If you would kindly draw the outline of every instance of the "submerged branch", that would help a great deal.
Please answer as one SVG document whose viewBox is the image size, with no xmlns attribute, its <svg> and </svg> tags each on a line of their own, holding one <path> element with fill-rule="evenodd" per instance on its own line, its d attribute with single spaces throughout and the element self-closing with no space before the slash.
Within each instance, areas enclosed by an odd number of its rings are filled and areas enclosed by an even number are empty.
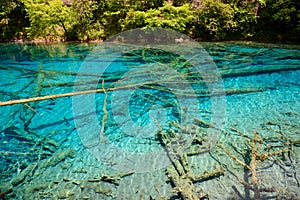
<svg viewBox="0 0 300 200">
<path fill-rule="evenodd" d="M 102 88 L 105 95 L 103 102 L 103 115 L 101 123 L 100 138 L 100 142 L 106 141 L 105 140 L 104 132 L 105 128 L 105 125 L 108 120 L 108 112 L 106 106 L 107 108 L 107 102 L 108 94 L 105 89 L 104 84 L 104 80 L 102 80 Z"/>
</svg>

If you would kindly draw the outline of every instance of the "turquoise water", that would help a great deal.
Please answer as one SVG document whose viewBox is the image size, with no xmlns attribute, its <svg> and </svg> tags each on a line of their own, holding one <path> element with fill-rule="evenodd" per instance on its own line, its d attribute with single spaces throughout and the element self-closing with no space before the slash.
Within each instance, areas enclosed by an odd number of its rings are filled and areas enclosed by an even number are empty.
<svg viewBox="0 0 300 200">
<path fill-rule="evenodd" d="M 170 192 L 174 187 L 166 174 L 166 166 L 172 166 L 173 161 L 159 133 L 160 129 L 170 135 L 175 134 L 174 141 L 183 148 L 176 153 L 181 154 L 191 147 L 211 146 L 204 153 L 188 154 L 189 166 L 195 175 L 214 170 L 214 166 L 223 166 L 224 175 L 194 182 L 195 193 L 200 194 L 200 189 L 212 199 L 248 199 L 253 196 L 253 192 L 238 181 L 238 177 L 251 185 L 251 173 L 222 150 L 215 145 L 217 140 L 237 158 L 249 165 L 251 158 L 251 151 L 248 143 L 253 137 L 252 131 L 257 131 L 263 137 L 259 153 L 266 154 L 287 148 L 285 152 L 270 157 L 257 166 L 260 188 L 275 188 L 270 192 L 261 192 L 261 197 L 299 199 L 300 129 L 300 47 L 296 45 L 226 42 L 228 43 L 203 43 L 196 48 L 183 46 L 178 49 L 171 45 L 167 47 L 119 46 L 112 44 L 0 44 L 0 102 L 92 90 L 100 90 L 86 94 L 1 106 L 0 151 L 0 189 L 8 199 L 157 199 L 160 195 L 179 200 L 179 195 Z M 175 122 L 194 131 L 184 131 L 169 122 Z M 184 56 L 181 52 L 192 52 L 186 55 L 197 55 L 196 59 Z M 196 137 L 207 138 L 201 142 L 189 141 Z M 183 142 L 177 138 L 178 134 L 185 137 Z M 195 123 L 195 117 L 206 124 Z M 233 128 L 239 130 L 243 135 L 238 134 Z M 107 180 L 104 175 L 115 178 Z"/>
</svg>

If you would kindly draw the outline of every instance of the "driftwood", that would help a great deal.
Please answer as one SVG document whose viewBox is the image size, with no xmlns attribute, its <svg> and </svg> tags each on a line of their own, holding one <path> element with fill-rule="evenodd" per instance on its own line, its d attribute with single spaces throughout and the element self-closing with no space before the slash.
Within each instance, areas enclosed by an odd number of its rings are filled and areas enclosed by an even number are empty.
<svg viewBox="0 0 300 200">
<path fill-rule="evenodd" d="M 6 196 L 5 198 L 5 193 L 1 192 L 1 189 L 0 192 L 0 199 L 3 200 L 7 200 Z"/>
<path fill-rule="evenodd" d="M 162 81 L 166 81 L 178 78 L 178 75 L 173 75 L 166 78 L 159 80 L 150 80 L 139 83 L 135 83 L 127 85 L 122 85 L 118 87 L 102 88 L 89 90 L 79 91 L 61 94 L 50 95 L 39 97 L 34 97 L 25 99 L 15 100 L 11 100 L 4 102 L 0 102 L 0 106 L 4 106 L 32 102 L 44 100 L 54 99 L 58 98 L 75 96 L 80 95 L 95 93 L 103 93 L 106 91 L 112 91 L 126 89 L 134 88 L 145 85 L 149 85 L 158 83 Z"/>
<path fill-rule="evenodd" d="M 223 176 L 224 172 L 223 168 L 219 168 L 215 167 L 215 169 L 209 172 L 205 172 L 200 175 L 195 175 L 188 161 L 188 155 L 186 151 L 190 148 L 187 146 L 189 138 L 184 137 L 187 135 L 194 136 L 193 139 L 196 139 L 196 145 L 200 145 L 198 139 L 202 137 L 197 137 L 197 134 L 200 134 L 197 129 L 181 126 L 176 122 L 169 123 L 177 128 L 178 128 L 178 132 L 171 131 L 170 133 L 165 133 L 159 125 L 157 121 L 154 121 L 159 128 L 158 133 L 159 137 L 165 148 L 172 163 L 167 169 L 167 173 L 169 178 L 171 182 L 174 186 L 173 192 L 178 193 L 182 199 L 190 200 L 203 199 L 207 197 L 207 194 L 204 194 L 203 191 L 195 191 L 194 183 L 212 179 L 216 177 Z M 198 148 L 201 149 L 198 153 L 203 153 L 203 148 Z"/>
<path fill-rule="evenodd" d="M 75 96 L 79 95 L 95 93 L 104 93 L 105 89 L 101 88 L 99 89 L 90 90 L 80 91 L 74 92 L 61 94 L 53 95 L 49 95 L 40 97 L 36 97 L 24 99 L 16 100 L 12 100 L 4 102 L 0 102 L 0 106 L 5 106 L 9 105 L 20 104 L 24 103 L 33 102 L 37 101 L 54 99 L 58 98 Z M 112 88 L 107 88 L 106 91 L 111 91 L 125 89 L 137 87 L 141 85 L 143 85 L 141 84 L 133 84 L 131 85 L 123 86 Z M 153 81 L 149 81 L 149 82 L 143 84 L 150 84 L 154 82 Z"/>
<path fill-rule="evenodd" d="M 77 92 L 68 93 L 53 95 L 44 96 L 40 97 L 36 97 L 24 99 L 16 100 L 12 100 L 4 102 L 0 102 L 0 106 L 4 106 L 18 104 L 26 103 L 31 102 L 46 100 L 59 98 L 66 97 L 74 96 L 84 94 L 88 94 L 98 92 L 103 92 L 103 89 L 98 89 L 96 90 L 79 91 Z"/>
<path fill-rule="evenodd" d="M 204 79 L 207 81 L 211 78 L 203 78 L 198 72 L 194 70 L 192 63 L 194 57 L 187 59 L 183 55 L 195 56 L 197 60 L 198 51 L 202 49 L 201 45 L 191 42 L 191 43 L 171 45 L 154 45 L 153 48 L 143 47 L 126 44 L 105 43 L 101 44 L 103 48 L 108 48 L 114 51 L 123 53 L 123 58 L 135 59 L 139 59 L 143 60 L 147 63 L 155 63 L 163 69 L 170 66 L 176 70 L 191 83 L 203 83 Z M 42 84 L 44 78 L 48 76 L 60 75 L 71 76 L 79 76 L 94 77 L 114 82 L 126 72 L 103 73 L 100 78 L 99 74 L 75 72 L 69 72 L 50 70 L 44 70 L 40 64 L 39 70 L 35 70 L 26 68 L 9 66 L 0 66 L 0 69 L 9 70 L 14 70 L 23 73 L 37 74 L 38 83 L 39 87 L 58 87 L 67 86 L 67 87 L 85 84 L 96 83 L 93 80 L 82 83 L 71 82 L 65 83 L 58 83 Z M 300 69 L 298 65 L 285 66 L 284 68 L 278 65 L 273 65 L 265 68 L 260 67 L 248 66 L 244 67 L 227 69 L 220 68 L 219 72 L 222 77 L 227 77 L 246 76 L 256 74 L 271 73 L 280 71 L 295 70 Z M 103 89 L 92 90 L 88 90 L 61 94 L 56 94 L 45 96 L 36 95 L 36 97 L 26 99 L 14 100 L 4 102 L 0 102 L 0 106 L 11 105 L 36 101 L 66 97 L 97 92 L 104 92 Z M 238 61 L 239 63 L 243 63 L 249 59 L 263 55 L 268 51 L 272 51 L 272 48 L 265 47 L 251 53 L 247 52 L 241 52 L 219 45 L 218 49 L 223 48 L 227 53 L 225 55 L 237 55 L 241 57 Z M 225 90 L 227 95 L 234 94 L 238 94 L 254 92 L 260 92 L 271 88 L 253 88 L 235 89 L 233 88 Z M 144 70 L 145 66 L 141 66 L 144 68 L 132 72 L 134 72 L 133 76 L 128 78 L 141 77 L 144 75 L 152 75 L 153 71 L 151 67 Z M 290 54 L 280 54 L 274 51 L 269 54 L 274 55 L 274 60 L 284 60 L 289 58 Z M 143 83 L 130 85 L 129 87 L 124 86 L 115 89 L 115 90 L 135 87 L 153 83 L 151 84 L 159 83 L 159 81 L 155 81 L 150 83 Z M 182 91 L 182 95 L 190 96 L 194 95 L 194 91 Z M 208 96 L 207 92 L 196 91 L 195 93 L 203 96 Z M 216 52 L 208 50 L 213 56 L 220 56 L 216 50 Z M 113 88 L 108 88 L 105 90 L 109 91 L 114 90 Z M 169 77 L 169 79 L 163 79 L 160 81 L 166 81 L 173 77 Z M 134 65 L 133 69 L 140 67 Z M 168 63 L 175 63 L 177 64 L 168 65 Z M 228 60 L 236 60 L 229 57 Z M 161 70 L 157 70 L 158 76 Z M 104 56 L 109 58 L 109 54 Z M 11 97 L 16 95 L 7 95 Z M 206 62 L 200 60 L 198 62 Z M 174 47 L 176 50 L 174 53 Z M 156 88 L 160 90 L 161 88 Z"/>
<path fill-rule="evenodd" d="M 47 159 L 36 162 L 29 165 L 23 170 L 18 174 L 12 178 L 9 182 L 7 182 L 2 185 L 0 185 L 1 190 L 3 190 L 5 194 L 6 193 L 13 190 L 13 187 L 17 186 L 17 185 L 26 180 L 27 181 L 31 180 L 34 176 L 36 177 L 38 176 L 45 171 L 46 168 L 57 165 L 60 162 L 68 157 L 74 157 L 76 153 L 73 148 L 68 148 L 70 149 L 63 150 L 55 153 L 50 157 Z"/>
<path fill-rule="evenodd" d="M 105 140 L 104 132 L 105 130 L 105 124 L 107 123 L 108 119 L 107 103 L 108 94 L 105 89 L 104 84 L 104 79 L 102 82 L 102 88 L 105 95 L 103 102 L 103 116 L 101 122 L 100 138 L 100 142 L 104 142 Z"/>
<path fill-rule="evenodd" d="M 56 75 L 87 76 L 99 77 L 100 80 L 99 75 L 73 72 L 62 72 L 50 70 L 44 70 L 41 65 L 37 71 L 31 69 L 11 67 L 0 67 L 0 68 L 7 69 L 18 70 L 22 72 L 28 72 L 32 73 L 37 74 L 38 82 L 39 87 L 67 86 L 67 87 L 85 84 L 93 84 L 97 82 L 93 81 L 88 81 L 85 83 L 54 83 L 46 85 L 42 83 L 45 76 Z M 12 100 L 4 102 L 0 102 L 0 106 L 12 105 L 37 101 L 80 95 L 85 94 L 104 92 L 103 88 L 99 89 L 72 92 L 71 93 L 57 94 L 45 96 L 39 96 L 26 99 Z M 300 68 L 296 66 L 292 66 L 287 69 L 283 69 L 277 66 L 266 69 L 253 69 L 253 67 L 249 68 L 240 68 L 228 70 L 220 70 L 220 73 L 223 77 L 240 76 L 263 73 L 268 73 L 276 71 L 289 70 L 295 70 Z M 192 72 L 194 71 L 189 69 L 194 67 L 188 63 L 189 62 L 180 57 L 173 56 L 173 58 L 179 62 L 179 65 L 174 67 L 189 81 L 189 84 L 194 83 L 202 83 L 204 82 L 203 78 L 196 72 Z M 156 52 L 152 52 L 151 49 L 146 49 L 147 55 L 145 58 L 145 48 L 129 56 L 136 56 L 143 59 L 148 62 L 154 62 L 163 68 L 164 67 L 168 67 L 161 61 L 157 59 Z M 121 86 L 117 88 L 106 88 L 107 91 L 132 88 L 145 85 L 158 83 L 162 81 L 165 82 L 172 80 L 170 83 L 176 84 L 176 77 L 170 76 L 161 80 L 153 81 L 148 81 L 141 83 Z M 236 94 L 248 93 L 253 92 L 260 92 L 271 88 L 252 88 L 236 89 L 232 88 L 225 91 L 227 95 Z M 197 91 L 182 91 L 177 95 L 188 96 L 192 96 L 196 93 L 196 97 L 203 95 L 208 97 L 209 95 L 207 90 L 203 91 L 195 90 Z M 129 78 L 142 78 L 144 74 L 149 75 L 153 74 L 153 71 L 143 69 L 145 70 L 138 70 L 132 74 L 132 77 L 126 77 Z M 116 81 L 118 78 L 115 77 L 121 77 L 123 73 L 113 73 L 111 74 L 104 74 L 101 78 L 107 81 Z M 154 89 L 162 90 L 163 92 L 163 87 L 154 86 L 150 86 Z M 37 89 L 35 93 L 39 93 L 40 89 Z M 215 95 L 218 95 L 219 91 L 215 91 Z M 219 95 L 224 94 L 221 90 Z M 207 81 L 210 79 L 206 77 L 205 80 Z M 258 55 L 262 52 L 258 51 Z M 156 72 L 160 74 L 160 71 Z M 162 51 L 161 53 L 166 53 Z"/>
<path fill-rule="evenodd" d="M 257 168 L 260 163 L 266 160 L 270 157 L 280 154 L 287 151 L 288 150 L 287 148 L 283 148 L 279 150 L 273 152 L 267 153 L 260 153 L 261 147 L 263 140 L 260 134 L 256 131 L 253 132 L 253 138 L 249 141 L 248 137 L 236 129 L 231 127 L 231 131 L 232 130 L 236 132 L 245 140 L 248 145 L 250 153 L 251 158 L 249 163 L 243 161 L 236 157 L 233 153 L 228 150 L 222 145 L 219 143 L 216 145 L 220 148 L 231 158 L 245 168 L 251 172 L 251 177 L 252 183 L 245 182 L 244 180 L 238 179 L 239 182 L 243 185 L 250 190 L 254 191 L 254 195 L 253 199 L 257 200 L 262 198 L 261 197 L 261 192 L 275 192 L 277 191 L 273 188 L 265 188 L 260 186 L 259 181 L 258 172 Z"/>
<path fill-rule="evenodd" d="M 148 81 L 148 82 L 129 85 L 116 87 L 112 88 L 105 88 L 107 89 L 102 88 L 91 90 L 87 90 L 68 93 L 52 95 L 43 96 L 39 97 L 35 97 L 24 99 L 15 100 L 11 100 L 4 102 L 0 102 L 0 106 L 6 106 L 26 103 L 40 101 L 45 100 L 49 100 L 58 98 L 69 97 L 88 94 L 95 93 L 104 93 L 104 91 L 110 91 L 121 90 L 139 87 L 140 86 L 144 86 L 144 84 L 153 84 L 156 82 L 154 81 Z M 211 96 L 217 96 L 226 94 L 227 95 L 242 94 L 246 93 L 261 92 L 271 88 L 248 88 L 244 89 L 227 89 L 224 91 L 217 91 Z M 206 97 L 210 96 L 210 95 L 207 90 L 200 92 L 203 94 L 194 94 L 198 92 L 197 91 L 193 91 L 192 90 L 190 94 L 189 91 L 182 91 L 176 95 L 180 95 L 182 97 Z M 152 89 L 161 89 L 154 86 Z"/>
</svg>

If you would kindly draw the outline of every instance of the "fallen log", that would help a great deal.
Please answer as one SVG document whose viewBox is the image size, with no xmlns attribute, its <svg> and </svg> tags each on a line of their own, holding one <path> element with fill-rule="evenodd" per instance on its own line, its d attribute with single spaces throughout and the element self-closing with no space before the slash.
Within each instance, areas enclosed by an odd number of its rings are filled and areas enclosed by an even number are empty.
<svg viewBox="0 0 300 200">
<path fill-rule="evenodd" d="M 105 88 L 107 89 L 102 88 L 90 90 L 79 91 L 67 93 L 62 94 L 50 95 L 39 97 L 34 97 L 25 99 L 15 100 L 11 100 L 4 102 L 0 102 L 0 106 L 4 106 L 32 102 L 44 100 L 54 99 L 58 98 L 75 96 L 79 95 L 95 93 L 103 93 L 106 91 L 112 91 L 126 89 L 133 88 L 146 84 L 152 84 L 157 82 L 155 81 L 147 81 L 147 82 L 121 86 L 112 88 Z"/>
</svg>

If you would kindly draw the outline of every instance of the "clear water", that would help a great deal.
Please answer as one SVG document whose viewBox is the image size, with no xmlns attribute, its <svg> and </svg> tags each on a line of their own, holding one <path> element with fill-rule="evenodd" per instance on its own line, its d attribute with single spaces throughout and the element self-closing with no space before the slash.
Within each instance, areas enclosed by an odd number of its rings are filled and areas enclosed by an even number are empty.
<svg viewBox="0 0 300 200">
<path fill-rule="evenodd" d="M 166 174 L 166 167 L 172 164 L 158 135 L 159 127 L 166 132 L 171 130 L 179 132 L 169 122 L 176 122 L 184 126 L 196 126 L 193 122 L 195 117 L 207 123 L 215 124 L 215 119 L 220 119 L 219 128 L 223 129 L 212 135 L 204 125 L 202 134 L 211 145 L 210 152 L 188 156 L 189 165 L 195 174 L 213 170 L 215 165 L 224 167 L 225 171 L 223 176 L 193 183 L 196 191 L 203 190 L 212 199 L 246 199 L 252 197 L 253 193 L 238 181 L 237 177 L 251 183 L 251 174 L 219 148 L 215 146 L 216 139 L 237 157 L 247 163 L 252 156 L 248 154 L 246 140 L 251 140 L 253 131 L 258 131 L 263 140 L 260 153 L 269 153 L 288 147 L 287 152 L 270 157 L 257 167 L 261 171 L 258 176 L 261 187 L 275 188 L 276 192 L 262 192 L 262 196 L 299 199 L 300 163 L 300 63 L 300 45 L 279 45 L 251 43 L 205 43 L 201 44 L 208 54 L 203 58 L 198 58 L 197 62 L 203 62 L 200 66 L 214 66 L 221 79 L 216 82 L 222 86 L 216 86 L 209 76 L 211 71 L 197 71 L 192 61 L 172 51 L 142 47 L 130 49 L 121 54 L 108 44 L 0 44 L 0 102 L 6 101 L 106 88 L 107 97 L 103 91 L 86 94 L 4 106 L 0 107 L 1 118 L 0 139 L 0 189 L 8 199 L 142 199 L 159 198 L 160 194 L 156 190 L 154 185 L 159 189 L 160 193 L 168 198 L 180 199 L 171 192 L 172 186 Z M 115 182 L 111 181 L 99 180 L 105 175 L 119 178 Z M 229 127 L 237 129 L 243 133 L 243 137 Z M 184 148 L 195 145 L 189 142 Z M 107 110 L 107 120 L 102 121 Z M 192 51 L 204 51 L 200 48 Z"/>
</svg>

